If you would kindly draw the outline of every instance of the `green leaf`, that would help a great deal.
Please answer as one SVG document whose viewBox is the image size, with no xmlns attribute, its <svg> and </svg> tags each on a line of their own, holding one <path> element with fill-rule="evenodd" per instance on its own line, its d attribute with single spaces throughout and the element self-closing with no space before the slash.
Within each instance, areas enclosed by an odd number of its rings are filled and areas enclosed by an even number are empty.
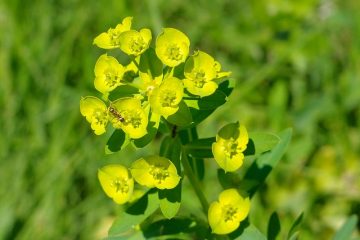
<svg viewBox="0 0 360 240">
<path fill-rule="evenodd" d="M 259 132 L 249 132 L 249 142 L 245 151 L 244 150 L 244 154 L 245 156 L 252 155 L 258 155 L 262 153 L 270 150 L 273 149 L 280 140 L 279 136 L 275 135 L 275 134 Z"/>
<path fill-rule="evenodd" d="M 357 225 L 358 219 L 356 215 L 352 215 L 341 227 L 336 233 L 333 239 L 334 240 L 346 240 L 350 239 L 352 233 L 355 229 Z"/>
<path fill-rule="evenodd" d="M 212 110 L 217 108 L 227 102 L 226 101 L 227 96 L 222 91 L 218 90 L 216 90 L 212 95 L 196 99 L 185 100 L 186 104 L 193 107 L 199 110 Z"/>
<path fill-rule="evenodd" d="M 157 132 L 157 128 L 155 126 L 156 123 L 152 122 L 149 122 L 147 127 L 147 131 L 148 133 L 144 136 L 138 139 L 134 139 L 133 141 L 134 145 L 138 148 L 142 148 L 149 144 L 154 138 L 155 137 Z"/>
<path fill-rule="evenodd" d="M 109 231 L 109 236 L 124 235 L 128 234 L 128 231 L 145 220 L 148 217 L 158 209 L 159 205 L 158 197 L 157 196 L 157 191 L 151 190 L 147 193 L 125 211 L 121 213 L 116 219 L 112 225 Z"/>
<path fill-rule="evenodd" d="M 157 56 L 154 49 L 150 48 L 144 52 L 141 56 L 140 58 L 139 69 L 139 73 L 140 77 L 143 81 L 147 81 L 147 82 L 155 80 L 161 80 L 163 75 L 163 65 L 161 61 Z"/>
<path fill-rule="evenodd" d="M 158 196 L 159 198 L 160 204 L 160 208 L 164 216 L 168 219 L 175 217 L 178 212 L 180 208 L 181 203 L 181 199 L 182 181 L 180 181 L 178 185 L 174 188 L 173 189 L 169 189 L 159 190 Z"/>
<path fill-rule="evenodd" d="M 183 237 L 185 233 L 194 231 L 194 221 L 188 218 L 174 218 L 169 220 L 167 219 L 162 219 L 158 221 L 152 223 L 143 230 L 144 237 L 147 239 L 159 239 L 160 236 L 165 236 L 177 234 L 181 233 Z M 190 237 L 186 238 L 184 239 L 190 239 Z"/>
<path fill-rule="evenodd" d="M 240 190 L 246 191 L 252 197 L 260 185 L 264 182 L 271 171 L 277 164 L 281 158 L 284 154 L 290 142 L 292 133 L 292 129 L 287 129 L 280 133 L 279 136 L 280 140 L 276 146 L 270 151 L 263 154 L 257 158 L 247 171 L 244 177 L 243 181 L 251 184 L 246 186 L 242 186 Z"/>
<path fill-rule="evenodd" d="M 241 235 L 241 240 L 266 240 L 266 237 L 253 225 L 249 225 L 251 226 L 247 227 Z"/>
<path fill-rule="evenodd" d="M 188 126 L 192 123 L 192 117 L 189 109 L 187 106 L 184 101 L 181 101 L 179 105 L 179 110 L 174 114 L 167 117 L 169 118 L 166 119 L 168 122 L 177 126 L 183 127 Z"/>
<path fill-rule="evenodd" d="M 229 80 L 226 80 L 220 83 L 217 90 L 219 90 L 223 92 L 226 96 L 230 96 L 230 95 L 232 92 L 235 86 L 235 80 L 231 79 L 227 79 Z"/>
<path fill-rule="evenodd" d="M 108 140 L 105 147 L 105 153 L 107 154 L 111 154 L 119 151 L 128 145 L 129 141 L 130 142 L 126 134 L 120 129 L 115 129 L 114 131 Z"/>
<path fill-rule="evenodd" d="M 266 236 L 265 236 L 253 225 L 252 224 L 248 225 L 244 228 L 244 225 L 247 222 L 242 222 L 240 225 L 239 229 L 237 231 L 242 231 L 239 237 L 239 239 L 244 240 L 267 240 Z M 243 226 L 241 226 L 242 224 Z M 232 233 L 231 235 L 233 235 Z M 236 235 L 236 232 L 235 233 Z"/>
<path fill-rule="evenodd" d="M 138 94 L 139 92 L 140 91 L 136 88 L 128 85 L 121 85 L 109 93 L 108 99 L 111 101 L 114 101 L 120 98 L 128 97 L 132 97 L 134 94 Z"/>
<path fill-rule="evenodd" d="M 213 158 L 212 148 L 212 144 L 217 140 L 215 139 L 217 138 L 213 137 L 212 138 L 198 139 L 191 142 L 185 145 L 184 147 L 186 151 L 191 157 L 196 158 Z"/>
<path fill-rule="evenodd" d="M 160 208 L 164 216 L 169 219 L 173 218 L 177 213 L 180 207 L 181 201 L 182 180 L 174 189 L 168 189 L 160 190 L 158 195 L 160 202 Z M 178 174 L 181 175 L 181 166 L 180 162 L 181 146 L 180 140 L 177 138 L 172 138 L 166 137 L 163 141 L 160 150 L 160 155 L 169 158 L 173 162 L 177 169 Z"/>
<path fill-rule="evenodd" d="M 268 225 L 267 236 L 268 240 L 276 240 L 277 235 L 280 233 L 281 227 L 281 226 L 278 214 L 275 212 L 274 211 L 270 217 Z"/>
<path fill-rule="evenodd" d="M 225 103 L 223 101 L 230 95 L 234 87 L 234 81 L 230 80 L 226 80 L 219 84 L 217 91 L 216 89 L 216 93 L 217 92 L 214 96 L 209 96 L 208 95 L 208 99 L 210 102 L 207 107 L 206 101 L 202 101 L 200 105 L 204 108 L 200 109 L 199 104 L 195 104 L 196 106 L 191 106 L 192 104 L 189 107 L 193 122 L 190 126 L 195 126 L 197 125 L 204 120 L 209 116 L 220 106 Z M 213 101 L 217 98 L 220 102 L 217 104 Z M 223 98 L 225 94 L 225 99 L 224 99 Z M 206 99 L 207 97 L 203 97 Z"/>
<path fill-rule="evenodd" d="M 286 239 L 296 239 L 297 233 L 296 231 L 299 226 L 301 223 L 303 219 L 303 215 L 304 215 L 302 212 L 294 222 L 291 227 L 288 234 L 288 238 Z"/>
</svg>

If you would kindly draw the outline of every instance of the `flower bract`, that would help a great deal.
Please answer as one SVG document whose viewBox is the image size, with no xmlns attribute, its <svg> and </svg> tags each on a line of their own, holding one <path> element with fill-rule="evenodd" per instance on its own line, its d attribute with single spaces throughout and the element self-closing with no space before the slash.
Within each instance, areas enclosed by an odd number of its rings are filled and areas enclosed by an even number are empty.
<svg viewBox="0 0 360 240">
<path fill-rule="evenodd" d="M 91 96 L 88 96 L 83 98 L 80 101 L 80 111 L 81 113 L 91 125 L 91 127 L 94 131 L 96 135 L 100 135 L 106 132 L 106 126 L 108 122 L 108 113 L 106 104 L 101 100 L 95 97 Z"/>
<path fill-rule="evenodd" d="M 241 167 L 243 163 L 244 156 L 243 152 L 244 152 L 247 146 L 249 139 L 248 134 L 246 129 L 243 125 L 239 125 L 239 123 L 232 123 L 223 127 L 219 132 L 216 137 L 216 142 L 212 146 L 212 150 L 214 158 L 220 167 L 226 171 L 231 172 L 235 171 Z"/>
<path fill-rule="evenodd" d="M 95 38 L 93 43 L 99 47 L 105 49 L 111 49 L 120 47 L 120 34 L 123 32 L 128 31 L 131 29 L 132 21 L 132 17 L 127 17 L 123 19 L 122 23 L 117 25 L 114 29 L 110 28 L 107 32 L 102 33 Z"/>
<path fill-rule="evenodd" d="M 194 95 L 198 95 L 202 97 L 210 95 L 215 92 L 218 86 L 216 82 L 212 81 L 217 77 L 217 72 L 216 61 L 211 56 L 206 53 L 201 51 L 197 51 L 193 55 L 189 57 L 185 64 L 184 75 L 185 75 L 184 84 L 187 90 Z"/>
<path fill-rule="evenodd" d="M 175 77 L 170 77 L 165 79 L 164 79 L 160 86 L 153 90 L 150 96 L 150 102 L 152 109 L 152 111 L 156 113 L 165 117 L 165 118 L 177 112 L 179 108 L 178 104 L 179 104 L 183 97 L 183 86 L 182 81 Z"/>
<path fill-rule="evenodd" d="M 250 198 L 244 198 L 238 193 L 236 189 L 226 189 L 219 195 L 219 199 L 211 204 L 208 211 L 208 216 L 209 224 L 211 228 L 213 233 L 218 234 L 227 234 L 232 232 L 238 228 L 240 224 L 247 216 L 249 212 L 250 208 Z"/>
<path fill-rule="evenodd" d="M 107 196 L 111 198 L 118 204 L 123 204 L 129 201 L 132 195 L 134 186 L 134 181 L 129 172 L 127 168 L 121 165 L 115 164 L 105 166 L 98 170 L 98 178 L 103 189 Z"/>
<path fill-rule="evenodd" d="M 107 55 L 108 54 L 104 54 L 102 55 L 101 55 L 96 63 L 94 71 L 95 73 L 95 79 L 94 84 L 96 89 L 100 92 L 104 94 L 105 94 L 111 91 L 121 84 L 121 81 L 123 77 L 125 69 L 115 58 Z"/>
<path fill-rule="evenodd" d="M 158 57 L 166 66 L 174 67 L 185 61 L 189 53 L 190 42 L 188 38 L 185 34 L 178 30 L 173 28 L 164 28 L 162 33 L 157 37 L 156 42 L 156 46 L 155 50 Z"/>
<path fill-rule="evenodd" d="M 148 116 L 144 110 L 141 105 L 141 101 L 136 98 L 123 98 L 112 102 L 109 108 L 109 113 L 112 123 L 115 128 L 121 128 L 125 133 L 129 135 L 129 137 L 135 139 L 143 137 L 147 132 Z"/>
<path fill-rule="evenodd" d="M 141 29 L 139 32 L 134 30 L 131 30 L 121 33 L 119 37 L 120 47 L 121 50 L 125 53 L 129 55 L 137 56 L 141 54 L 146 50 L 148 49 L 152 38 L 152 35 L 150 30 L 145 28 L 146 29 Z"/>
<path fill-rule="evenodd" d="M 180 176 L 178 176 L 176 167 L 170 160 L 164 157 L 156 156 L 151 156 L 147 157 L 141 158 L 132 163 L 131 169 L 131 173 L 135 180 L 137 182 L 141 185 L 151 188 L 155 187 L 161 189 L 171 189 L 177 186 L 180 180 Z"/>
</svg>

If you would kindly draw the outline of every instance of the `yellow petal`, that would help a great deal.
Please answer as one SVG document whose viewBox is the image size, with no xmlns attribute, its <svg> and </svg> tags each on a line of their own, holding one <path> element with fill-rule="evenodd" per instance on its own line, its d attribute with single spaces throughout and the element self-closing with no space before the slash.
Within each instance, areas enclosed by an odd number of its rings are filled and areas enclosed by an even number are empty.
<svg viewBox="0 0 360 240">
<path fill-rule="evenodd" d="M 112 42 L 111 39 L 110 35 L 107 33 L 102 33 L 96 37 L 93 42 L 93 44 L 97 45 L 100 48 L 107 49 L 111 49 L 115 47 Z"/>
<path fill-rule="evenodd" d="M 130 198 L 133 192 L 134 182 L 130 175 L 128 169 L 121 165 L 117 165 L 113 164 L 114 165 L 108 165 L 98 170 L 98 178 L 103 189 L 107 196 L 113 199 L 116 203 L 121 204 L 127 202 Z"/>
<path fill-rule="evenodd" d="M 108 121 L 107 108 L 104 102 L 99 99 L 95 97 L 89 96 L 85 97 L 80 100 L 80 111 L 81 113 L 91 125 L 91 128 L 94 130 L 95 134 L 100 135 L 104 133 L 106 129 L 105 129 Z"/>
<path fill-rule="evenodd" d="M 150 98 L 150 104 L 152 108 L 152 111 L 167 118 L 168 116 L 173 114 L 177 112 L 179 108 L 178 105 L 181 101 L 183 97 L 183 86 L 182 81 L 174 77 L 166 78 L 159 87 L 154 89 L 151 94 L 149 100 Z"/>
<path fill-rule="evenodd" d="M 214 82 L 212 81 L 206 82 L 200 87 L 196 86 L 196 83 L 192 80 L 188 79 L 184 79 L 183 82 L 185 87 L 191 94 L 200 96 L 201 97 L 209 96 L 210 95 L 214 93 L 218 87 L 218 85 Z"/>
<path fill-rule="evenodd" d="M 120 42 L 120 49 L 125 53 L 129 55 L 137 56 L 143 53 L 149 47 L 151 40 L 151 31 L 148 29 L 143 29 L 139 32 L 134 30 L 131 30 L 121 33 L 119 38 Z"/>
<path fill-rule="evenodd" d="M 166 66 L 174 67 L 185 61 L 189 53 L 190 40 L 185 34 L 178 30 L 173 28 L 164 28 L 162 33 L 157 37 L 155 50 L 158 57 Z"/>
<path fill-rule="evenodd" d="M 147 132 L 148 116 L 144 109 L 142 108 L 140 100 L 135 98 L 123 98 L 117 100 L 113 102 L 111 106 L 115 109 L 116 115 L 113 114 L 112 123 L 115 128 L 121 128 L 125 133 L 129 135 L 129 137 L 135 139 L 143 137 Z M 121 118 L 117 117 L 121 115 Z"/>
</svg>

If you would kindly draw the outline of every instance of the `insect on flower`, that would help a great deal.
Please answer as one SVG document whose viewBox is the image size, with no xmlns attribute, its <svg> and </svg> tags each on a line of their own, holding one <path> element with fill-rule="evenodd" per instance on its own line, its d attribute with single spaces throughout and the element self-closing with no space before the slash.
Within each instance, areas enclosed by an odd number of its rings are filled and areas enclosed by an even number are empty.
<svg viewBox="0 0 360 240">
<path fill-rule="evenodd" d="M 124 122 L 125 122 L 124 116 L 123 118 L 119 112 L 117 112 L 117 111 L 114 107 L 110 106 L 109 108 L 109 112 L 118 120 L 123 123 Z"/>
</svg>

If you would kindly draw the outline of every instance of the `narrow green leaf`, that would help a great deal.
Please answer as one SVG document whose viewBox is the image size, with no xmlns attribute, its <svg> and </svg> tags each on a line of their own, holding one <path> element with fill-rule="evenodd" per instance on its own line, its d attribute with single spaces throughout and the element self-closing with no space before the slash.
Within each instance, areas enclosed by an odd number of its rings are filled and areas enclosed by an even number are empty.
<svg viewBox="0 0 360 240">
<path fill-rule="evenodd" d="M 181 199 L 182 181 L 180 181 L 178 185 L 173 189 L 169 189 L 159 190 L 158 196 L 160 201 L 160 208 L 164 216 L 169 219 L 173 218 L 177 213 L 180 207 Z M 181 175 L 181 166 L 180 162 L 181 146 L 180 140 L 177 138 L 165 138 L 162 143 L 161 151 L 161 155 L 167 157 L 173 162 L 177 169 L 178 174 Z"/>
<path fill-rule="evenodd" d="M 276 240 L 277 235 L 280 233 L 281 227 L 281 226 L 278 214 L 275 212 L 273 212 L 270 217 L 268 225 L 267 236 L 268 240 Z"/>
<path fill-rule="evenodd" d="M 139 92 L 140 91 L 136 88 L 128 85 L 122 85 L 118 87 L 117 88 L 110 92 L 108 97 L 110 101 L 114 101 L 120 98 L 128 97 L 132 97 L 134 94 L 138 94 Z"/>
<path fill-rule="evenodd" d="M 195 222 L 191 219 L 187 218 L 174 218 L 169 220 L 167 219 L 162 219 L 158 221 L 152 223 L 143 230 L 144 237 L 147 239 L 159 239 L 159 237 L 177 234 L 181 233 L 184 237 L 184 233 L 194 231 L 194 226 L 193 226 Z M 190 238 L 186 238 L 184 239 L 188 239 Z M 164 238 L 167 239 L 169 238 Z M 170 238 L 173 239 L 175 238 Z"/>
<path fill-rule="evenodd" d="M 218 87 L 218 90 L 223 92 L 226 96 L 230 96 L 230 95 L 232 92 L 235 86 L 235 81 L 233 79 L 229 79 L 227 80 L 226 80 L 220 83 Z"/>
<path fill-rule="evenodd" d="M 159 205 L 158 197 L 157 196 L 157 191 L 151 190 L 147 193 L 125 211 L 120 214 L 114 222 L 111 227 L 109 231 L 109 236 L 124 235 L 134 227 L 142 222 L 153 213 L 158 209 Z"/>
<path fill-rule="evenodd" d="M 144 52 L 140 57 L 139 70 L 139 74 L 142 80 L 147 82 L 155 80 L 161 80 L 163 75 L 163 65 L 161 61 L 157 56 L 154 49 L 150 48 Z"/>
<path fill-rule="evenodd" d="M 213 158 L 212 148 L 212 144 L 216 141 L 215 137 L 211 137 L 213 138 L 199 139 L 195 140 L 189 143 L 184 146 L 186 150 L 186 151 L 191 157 L 196 158 Z"/>
<path fill-rule="evenodd" d="M 333 236 L 333 240 L 346 240 L 350 239 L 351 235 L 355 229 L 358 221 L 358 219 L 356 215 L 352 215 L 341 227 L 336 233 L 334 237 Z"/>
<path fill-rule="evenodd" d="M 173 189 L 169 189 L 159 190 L 158 195 L 160 203 L 160 208 L 164 216 L 168 219 L 175 217 L 178 212 L 180 208 L 181 203 L 181 199 L 182 181 L 180 181 L 178 185 Z"/>
<path fill-rule="evenodd" d="M 249 132 L 249 142 L 245 151 L 244 150 L 244 154 L 245 156 L 252 155 L 258 155 L 264 152 L 268 151 L 272 149 L 277 145 L 280 140 L 279 136 L 275 135 L 275 134 L 259 132 Z"/>
<path fill-rule="evenodd" d="M 138 139 L 134 139 L 133 141 L 134 145 L 138 148 L 142 148 L 149 144 L 154 138 L 155 137 L 157 132 L 157 128 L 155 127 L 155 123 L 153 122 L 149 122 L 147 127 L 147 131 L 148 133 L 144 136 Z"/>
<path fill-rule="evenodd" d="M 247 171 L 243 180 L 244 181 L 252 184 L 245 190 L 243 185 L 241 188 L 241 190 L 248 192 L 250 196 L 253 196 L 256 191 L 260 185 L 264 182 L 266 178 L 279 161 L 284 154 L 290 142 L 292 133 L 292 129 L 287 129 L 279 134 L 280 140 L 278 144 L 270 151 L 263 154 L 257 158 Z"/>
<path fill-rule="evenodd" d="M 179 110 L 174 114 L 169 116 L 166 120 L 172 124 L 182 127 L 189 126 L 192 122 L 192 117 L 189 109 L 185 103 L 184 101 L 181 101 L 179 105 Z"/>
<path fill-rule="evenodd" d="M 239 237 L 239 239 L 244 240 L 267 240 L 266 236 L 263 235 L 255 226 L 250 224 L 250 225 L 245 228 Z M 241 224 L 243 224 L 242 222 Z M 241 229 L 241 226 L 240 227 Z"/>
<path fill-rule="evenodd" d="M 112 154 L 112 153 L 120 151 L 122 149 L 127 146 L 128 143 L 130 142 L 126 134 L 120 129 L 115 129 L 114 131 L 108 140 L 105 147 L 105 153 L 108 154 Z"/>
<path fill-rule="evenodd" d="M 304 215 L 302 212 L 294 222 L 291 227 L 288 234 L 288 238 L 286 239 L 297 239 L 293 236 L 298 234 L 296 232 L 296 231 L 299 226 L 301 223 L 303 219 L 303 215 Z"/>
</svg>

